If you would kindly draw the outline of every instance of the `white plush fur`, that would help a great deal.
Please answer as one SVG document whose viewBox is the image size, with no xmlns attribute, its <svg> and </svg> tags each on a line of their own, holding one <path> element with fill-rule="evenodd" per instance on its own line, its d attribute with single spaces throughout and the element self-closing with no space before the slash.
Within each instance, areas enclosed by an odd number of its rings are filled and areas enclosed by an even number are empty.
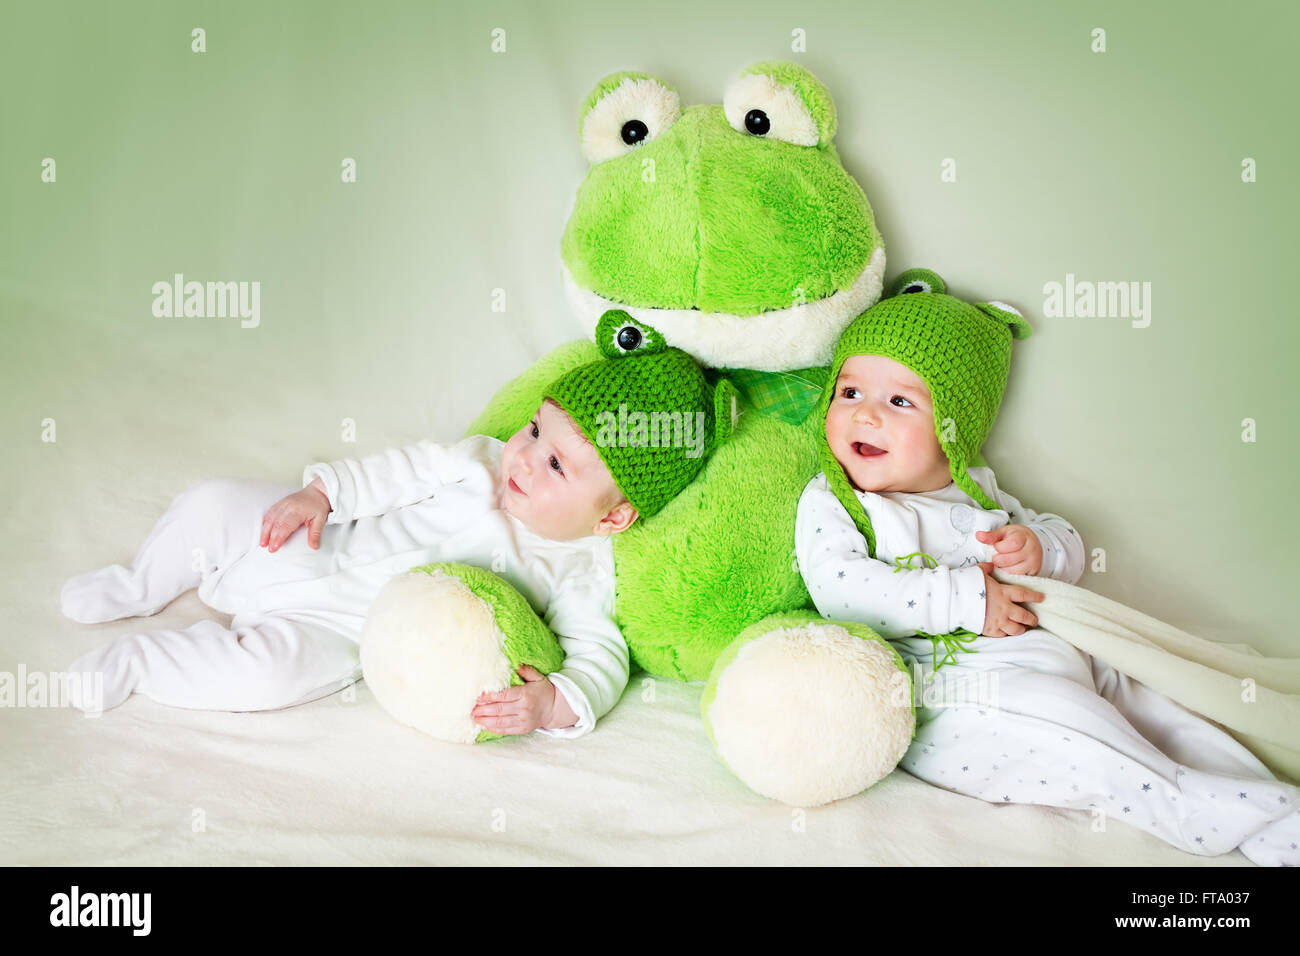
<svg viewBox="0 0 1300 956">
<path fill-rule="evenodd" d="M 585 335 L 591 337 L 602 314 L 609 309 L 620 309 L 660 331 L 668 345 L 680 348 L 707 366 L 777 371 L 830 364 L 836 342 L 850 322 L 877 301 L 881 293 L 885 263 L 884 246 L 877 246 L 866 266 L 850 288 L 802 305 L 745 316 L 688 309 L 642 308 L 615 302 L 577 285 L 566 265 L 563 270 L 566 295 Z"/>
<path fill-rule="evenodd" d="M 805 146 L 816 146 L 820 140 L 818 128 L 806 105 L 793 88 L 763 74 L 748 74 L 737 79 L 726 90 L 723 103 L 724 112 L 730 125 L 737 130 L 748 134 L 744 118 L 751 109 L 763 110 L 770 122 L 770 129 L 763 137 Z"/>
<path fill-rule="evenodd" d="M 473 743 L 480 730 L 469 715 L 480 693 L 502 689 L 510 683 L 511 667 L 503 651 L 504 639 L 489 605 L 456 577 L 439 573 L 410 572 L 394 576 L 376 596 L 364 624 L 360 652 L 364 678 L 380 704 L 398 721 L 445 741 Z"/>
<path fill-rule="evenodd" d="M 680 98 L 676 92 L 653 79 L 636 79 L 629 77 L 594 103 L 583 120 L 581 135 L 581 148 L 585 157 L 592 163 L 598 163 L 624 154 L 634 148 L 622 140 L 622 126 L 630 120 L 637 119 L 646 124 L 648 134 L 645 143 L 667 130 L 680 117 Z"/>
<path fill-rule="evenodd" d="M 720 756 L 737 776 L 755 792 L 793 806 L 813 807 L 859 793 L 892 771 L 909 746 L 914 720 L 905 678 L 885 646 L 854 636 L 840 625 L 814 624 L 792 628 L 778 628 L 747 643 L 720 676 L 707 714 Z"/>
</svg>

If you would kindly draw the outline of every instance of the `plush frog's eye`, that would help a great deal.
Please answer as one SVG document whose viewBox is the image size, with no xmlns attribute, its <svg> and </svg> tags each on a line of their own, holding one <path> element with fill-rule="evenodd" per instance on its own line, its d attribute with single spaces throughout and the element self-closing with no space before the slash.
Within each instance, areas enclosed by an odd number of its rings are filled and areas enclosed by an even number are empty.
<svg viewBox="0 0 1300 956">
<path fill-rule="evenodd" d="M 580 123 L 581 148 L 585 157 L 592 163 L 598 163 L 621 156 L 659 136 L 680 117 L 680 99 L 677 92 L 654 78 L 638 73 L 622 72 L 613 74 L 600 81 L 584 103 Z"/>
<path fill-rule="evenodd" d="M 623 310 L 607 310 L 596 325 L 596 344 L 606 358 L 617 358 L 633 355 L 657 354 L 668 348 L 661 335 L 649 324 L 633 318 Z"/>
<path fill-rule="evenodd" d="M 796 64 L 779 62 L 759 64 L 749 69 L 730 85 L 723 98 L 724 113 L 730 125 L 739 132 L 752 136 L 779 140 L 801 146 L 827 146 L 834 136 L 836 123 L 834 106 L 827 90 L 816 77 Z"/>
</svg>

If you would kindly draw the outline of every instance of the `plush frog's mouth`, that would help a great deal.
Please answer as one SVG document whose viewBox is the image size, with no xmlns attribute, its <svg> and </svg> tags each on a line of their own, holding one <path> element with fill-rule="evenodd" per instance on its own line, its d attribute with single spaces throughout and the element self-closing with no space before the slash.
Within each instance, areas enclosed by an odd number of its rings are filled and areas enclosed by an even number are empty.
<svg viewBox="0 0 1300 956">
<path fill-rule="evenodd" d="M 852 286 L 824 298 L 781 309 L 745 316 L 722 312 L 704 312 L 697 309 L 665 309 L 640 307 L 608 299 L 593 291 L 578 287 L 566 265 L 562 268 L 566 295 L 585 335 L 591 335 L 604 311 L 618 307 L 660 332 L 668 344 L 683 350 L 707 367 L 782 371 L 830 364 L 837 339 L 850 322 L 878 300 L 882 290 L 885 261 L 884 247 L 878 245 Z"/>
</svg>

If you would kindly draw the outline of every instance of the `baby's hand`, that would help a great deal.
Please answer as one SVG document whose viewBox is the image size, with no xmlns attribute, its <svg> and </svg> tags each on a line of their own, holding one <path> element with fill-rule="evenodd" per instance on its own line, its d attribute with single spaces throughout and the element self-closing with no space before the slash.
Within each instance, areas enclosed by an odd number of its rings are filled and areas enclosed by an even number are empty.
<svg viewBox="0 0 1300 956">
<path fill-rule="evenodd" d="M 1009 524 L 992 531 L 975 532 L 977 540 L 993 546 L 996 552 L 990 563 L 1010 573 L 1026 575 L 1038 575 L 1042 565 L 1042 551 L 1040 539 L 1033 531 L 1024 525 Z"/>
<path fill-rule="evenodd" d="M 281 499 L 271 506 L 264 516 L 261 530 L 260 545 L 273 552 L 304 523 L 308 526 L 310 548 L 319 549 L 321 533 L 331 508 L 320 479 L 316 478 L 306 487 Z"/>
<path fill-rule="evenodd" d="M 986 614 L 982 635 L 989 637 L 1015 636 L 1024 633 L 1027 627 L 1037 627 L 1037 616 L 1016 602 L 1042 602 L 1046 597 L 1040 592 L 1032 591 L 1021 586 L 1003 584 L 992 577 L 992 562 L 987 562 L 979 565 L 985 576 Z"/>
<path fill-rule="evenodd" d="M 526 683 L 521 686 L 512 686 L 497 692 L 481 694 L 470 715 L 478 725 L 492 732 L 503 734 L 526 734 L 538 728 L 555 729 L 573 726 L 579 719 L 547 678 L 531 666 L 523 665 L 517 671 Z"/>
</svg>

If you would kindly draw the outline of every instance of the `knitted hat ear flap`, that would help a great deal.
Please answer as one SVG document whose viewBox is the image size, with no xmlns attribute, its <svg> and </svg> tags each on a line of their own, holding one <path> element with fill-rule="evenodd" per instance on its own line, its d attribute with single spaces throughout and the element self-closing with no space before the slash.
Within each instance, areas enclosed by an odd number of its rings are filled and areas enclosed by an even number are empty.
<svg viewBox="0 0 1300 956">
<path fill-rule="evenodd" d="M 837 356 L 832 368 L 815 413 L 821 422 L 818 448 L 820 464 L 832 492 L 851 517 L 866 543 L 869 557 L 876 558 L 876 544 L 874 531 L 865 508 L 861 503 L 843 467 L 830 449 L 825 429 L 826 416 L 835 393 L 835 384 L 846 356 Z"/>
<path fill-rule="evenodd" d="M 831 452 L 828 443 L 823 433 L 819 451 L 822 468 L 832 491 L 851 517 L 866 543 L 869 557 L 876 558 L 876 542 L 873 528 L 865 508 L 857 497 L 855 491 L 842 466 Z"/>
<path fill-rule="evenodd" d="M 983 490 L 970 475 L 965 460 L 954 455 L 945 448 L 946 453 L 950 463 L 950 472 L 954 482 L 961 490 L 987 510 L 997 510 L 998 506 Z"/>
<path fill-rule="evenodd" d="M 969 474 L 969 461 L 978 451 L 986 436 L 981 436 L 967 447 L 965 443 L 943 441 L 943 430 L 939 424 L 939 412 L 936 406 L 936 431 L 940 436 L 945 453 L 949 457 L 951 473 L 957 486 L 986 509 L 994 510 L 998 507 L 979 486 Z M 1012 340 L 1021 340 L 1032 336 L 1032 328 L 1018 309 L 1004 302 L 994 300 L 989 302 L 973 304 L 975 308 L 1006 326 Z M 997 389 L 997 404 L 1000 404 L 1002 393 L 1005 387 L 1005 377 Z M 990 423 L 997 410 L 996 405 L 990 411 Z"/>
<path fill-rule="evenodd" d="M 979 398 L 979 390 L 974 388 L 956 393 L 944 383 L 919 374 L 930 394 L 933 407 L 935 436 L 948 464 L 949 473 L 955 485 L 986 510 L 994 510 L 998 507 L 971 476 L 967 467 L 986 439 L 992 422 L 992 413 L 985 417 Z"/>
</svg>

